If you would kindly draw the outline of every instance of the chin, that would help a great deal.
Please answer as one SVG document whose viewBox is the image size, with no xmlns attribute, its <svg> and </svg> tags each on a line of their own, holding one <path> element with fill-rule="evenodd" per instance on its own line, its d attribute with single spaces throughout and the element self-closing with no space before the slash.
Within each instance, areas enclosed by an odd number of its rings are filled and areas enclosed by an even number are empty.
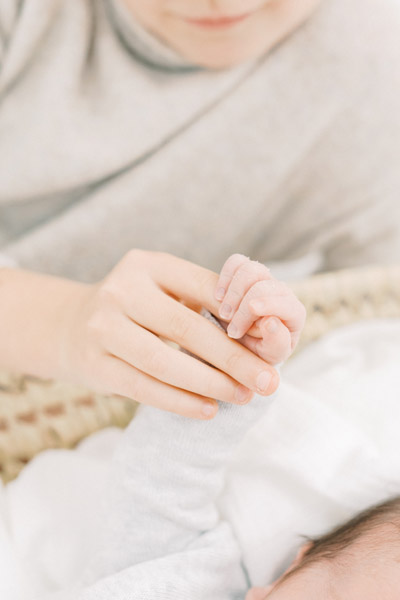
<svg viewBox="0 0 400 600">
<path fill-rule="evenodd" d="M 213 69 L 222 69 L 231 68 L 262 56 L 266 51 L 265 44 L 254 47 L 240 47 L 240 45 L 233 45 L 227 48 L 221 48 L 209 46 L 208 48 L 196 48 L 186 49 L 182 48 L 178 49 L 183 56 L 189 61 L 202 67 Z"/>
</svg>

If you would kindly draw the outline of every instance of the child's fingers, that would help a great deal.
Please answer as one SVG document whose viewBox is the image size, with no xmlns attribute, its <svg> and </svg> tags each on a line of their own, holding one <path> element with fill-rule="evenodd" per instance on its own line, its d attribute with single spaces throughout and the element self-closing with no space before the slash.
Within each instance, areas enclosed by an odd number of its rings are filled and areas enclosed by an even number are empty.
<svg viewBox="0 0 400 600">
<path fill-rule="evenodd" d="M 240 339 L 246 333 L 256 320 L 256 318 L 264 316 L 275 316 L 279 318 L 289 330 L 292 336 L 292 341 L 293 349 L 297 341 L 300 333 L 304 326 L 306 313 L 304 307 L 287 285 L 272 279 L 257 282 L 244 297 L 237 311 L 233 317 L 227 331 L 229 336 L 236 339 Z"/>
<path fill-rule="evenodd" d="M 280 319 L 288 329 L 291 335 L 292 351 L 297 343 L 305 323 L 306 315 L 306 311 L 304 306 L 290 290 L 288 294 L 282 295 L 269 295 L 264 294 L 264 296 L 250 301 L 248 307 L 257 317 L 274 315 Z M 269 282 L 261 282 L 266 284 Z"/>
<path fill-rule="evenodd" d="M 271 279 L 270 271 L 266 266 L 254 261 L 247 260 L 238 267 L 233 275 L 219 311 L 220 317 L 227 320 L 231 319 L 237 310 L 242 300 L 247 293 L 257 282 Z"/>
<path fill-rule="evenodd" d="M 222 301 L 227 291 L 231 281 L 235 273 L 239 267 L 245 263 L 250 261 L 250 259 L 241 254 L 233 254 L 227 259 L 222 268 L 219 277 L 215 290 L 215 296 L 218 301 Z"/>
<path fill-rule="evenodd" d="M 286 285 L 273 279 L 264 280 L 255 283 L 243 297 L 237 310 L 234 314 L 228 327 L 227 332 L 230 337 L 234 339 L 239 339 L 245 335 L 260 316 L 273 316 L 274 312 L 267 313 L 263 312 L 257 315 L 251 307 L 251 302 L 254 300 L 269 298 L 276 295 L 280 296 L 286 294 Z"/>
<path fill-rule="evenodd" d="M 284 361 L 289 357 L 292 351 L 291 344 L 292 344 L 291 335 L 288 329 L 280 320 L 275 317 L 270 317 L 262 320 L 262 324 L 260 327 L 263 333 L 263 337 L 261 339 L 253 337 L 249 335 L 245 335 L 240 341 L 247 348 L 271 365 L 275 365 Z"/>
</svg>

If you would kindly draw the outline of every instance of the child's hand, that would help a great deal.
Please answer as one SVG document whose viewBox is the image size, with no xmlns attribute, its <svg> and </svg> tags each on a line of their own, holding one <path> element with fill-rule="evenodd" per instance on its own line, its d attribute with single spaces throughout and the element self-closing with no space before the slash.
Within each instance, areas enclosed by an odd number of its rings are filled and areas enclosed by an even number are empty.
<svg viewBox="0 0 400 600">
<path fill-rule="evenodd" d="M 293 351 L 298 341 L 305 322 L 306 314 L 305 308 L 287 285 L 274 279 L 267 267 L 240 254 L 234 254 L 229 257 L 222 268 L 216 288 L 215 296 L 221 303 L 219 315 L 223 320 L 229 322 L 227 332 L 230 337 L 238 340 L 261 358 L 271 364 L 276 364 L 288 358 Z"/>
</svg>

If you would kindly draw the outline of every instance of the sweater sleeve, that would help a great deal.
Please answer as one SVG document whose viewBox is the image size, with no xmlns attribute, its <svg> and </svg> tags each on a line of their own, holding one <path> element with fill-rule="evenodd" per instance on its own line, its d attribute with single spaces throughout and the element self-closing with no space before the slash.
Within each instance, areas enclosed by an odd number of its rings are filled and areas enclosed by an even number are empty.
<svg viewBox="0 0 400 600">
<path fill-rule="evenodd" d="M 114 457 L 113 479 L 110 483 L 110 494 L 102 544 L 82 578 L 80 588 L 56 598 L 80 600 L 100 600 L 114 598 L 121 600 L 201 600 L 208 598 L 215 600 L 238 600 L 244 598 L 248 586 L 246 573 L 241 561 L 241 552 L 229 523 L 221 519 L 215 502 L 223 487 L 225 467 L 233 451 L 246 432 L 265 411 L 272 399 L 256 396 L 249 405 L 243 407 L 220 402 L 217 416 L 211 421 L 192 420 L 143 405 L 126 431 Z"/>
<path fill-rule="evenodd" d="M 241 566 L 240 550 L 229 524 L 221 520 L 215 502 L 223 487 L 225 467 L 233 451 L 246 432 L 270 403 L 270 399 L 257 397 L 246 407 L 220 403 L 217 416 L 211 421 L 194 421 L 153 408 L 143 407 L 128 429 L 115 457 L 114 478 L 104 541 L 91 577 L 96 579 L 129 570 L 136 564 L 144 574 L 143 589 L 138 589 L 136 598 L 160 598 L 244 598 L 246 587 L 246 578 Z M 169 582 L 170 589 L 166 595 L 165 581 Z"/>
</svg>

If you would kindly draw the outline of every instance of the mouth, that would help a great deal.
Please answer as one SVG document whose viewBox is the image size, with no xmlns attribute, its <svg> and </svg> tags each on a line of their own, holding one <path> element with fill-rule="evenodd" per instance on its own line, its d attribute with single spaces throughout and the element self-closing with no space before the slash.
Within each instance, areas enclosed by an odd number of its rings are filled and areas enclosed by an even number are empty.
<svg viewBox="0 0 400 600">
<path fill-rule="evenodd" d="M 199 17 L 197 18 L 181 17 L 183 21 L 191 25 L 206 29 L 224 29 L 232 27 L 245 21 L 252 15 L 256 12 L 255 10 L 239 15 L 231 16 L 209 17 Z"/>
</svg>

